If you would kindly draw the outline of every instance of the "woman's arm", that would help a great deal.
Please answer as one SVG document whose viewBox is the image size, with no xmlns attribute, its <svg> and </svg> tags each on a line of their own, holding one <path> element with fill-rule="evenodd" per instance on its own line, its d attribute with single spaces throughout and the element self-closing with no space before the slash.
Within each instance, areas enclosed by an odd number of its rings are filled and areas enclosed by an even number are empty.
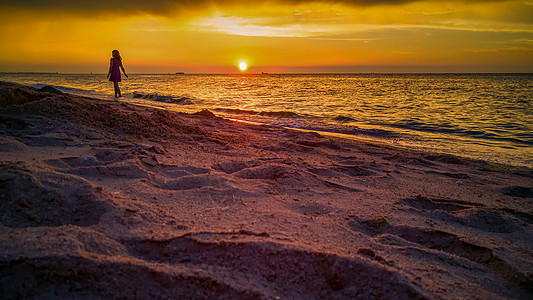
<svg viewBox="0 0 533 300">
<path fill-rule="evenodd" d="M 128 75 L 126 73 L 124 68 L 122 64 L 121 63 L 120 67 L 122 70 L 125 76 L 128 77 Z"/>
</svg>

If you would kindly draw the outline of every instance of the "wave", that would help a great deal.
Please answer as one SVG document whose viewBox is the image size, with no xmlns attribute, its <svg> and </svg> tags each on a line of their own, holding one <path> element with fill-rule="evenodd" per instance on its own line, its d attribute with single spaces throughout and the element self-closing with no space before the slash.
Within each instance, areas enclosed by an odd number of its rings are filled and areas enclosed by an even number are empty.
<svg viewBox="0 0 533 300">
<path fill-rule="evenodd" d="M 533 134 L 523 132 L 521 133 L 498 130 L 498 132 L 489 132 L 479 129 L 470 129 L 462 128 L 448 124 L 432 124 L 414 121 L 407 121 L 403 122 L 388 124 L 379 124 L 395 128 L 406 129 L 421 132 L 436 133 L 440 133 L 453 136 L 457 136 L 470 138 L 474 138 L 478 140 L 494 141 L 526 145 L 533 145 Z M 515 135 L 515 137 L 510 137 L 505 135 L 506 133 Z M 505 126 L 500 127 L 505 129 Z"/>
<path fill-rule="evenodd" d="M 329 132 L 333 133 L 337 133 L 349 135 L 360 136 L 366 136 L 384 138 L 388 139 L 391 138 L 396 138 L 400 136 L 399 133 L 382 129 L 372 128 L 360 128 L 356 126 L 335 125 L 325 124 L 314 124 L 310 123 L 300 127 L 296 126 L 286 126 L 291 127 L 308 130 Z"/>
<path fill-rule="evenodd" d="M 189 105 L 193 104 L 192 99 L 188 97 L 184 96 L 176 97 L 165 95 L 159 95 L 154 93 L 150 94 L 145 94 L 137 92 L 133 92 L 132 94 L 132 98 L 139 99 L 153 100 L 154 101 L 169 103 L 173 103 L 183 105 Z"/>
<path fill-rule="evenodd" d="M 245 110 L 241 109 L 219 108 L 215 108 L 214 110 L 223 112 L 231 114 L 246 115 L 266 116 L 268 117 L 291 118 L 296 118 L 303 117 L 302 115 L 289 111 L 263 111 Z"/>
<path fill-rule="evenodd" d="M 395 132 L 376 128 L 361 128 L 351 125 L 351 126 L 340 124 L 328 124 L 318 121 L 322 118 L 298 114 L 291 111 L 261 111 L 226 108 L 214 108 L 213 110 L 221 112 L 231 118 L 238 117 L 248 121 L 290 128 L 314 131 L 336 133 L 359 136 L 368 136 L 386 138 L 398 137 L 400 134 Z M 332 119 L 339 123 L 345 123 L 355 121 L 355 119 L 349 117 L 339 116 Z"/>
<path fill-rule="evenodd" d="M 333 118 L 333 120 L 337 122 L 344 123 L 357 121 L 355 119 L 350 117 L 339 115 Z"/>
<path fill-rule="evenodd" d="M 288 117 L 290 118 L 299 117 L 300 115 L 293 112 L 287 111 L 262 111 L 258 114 L 262 116 L 282 117 Z"/>
</svg>

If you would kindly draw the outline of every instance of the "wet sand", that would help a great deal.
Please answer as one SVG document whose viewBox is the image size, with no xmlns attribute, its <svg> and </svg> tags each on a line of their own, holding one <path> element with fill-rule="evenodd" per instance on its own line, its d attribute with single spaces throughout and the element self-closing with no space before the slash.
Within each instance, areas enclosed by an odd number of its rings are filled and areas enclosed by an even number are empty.
<svg viewBox="0 0 533 300">
<path fill-rule="evenodd" d="M 440 154 L 423 153 L 347 139 L 275 127 L 234 122 L 217 117 L 207 111 L 194 114 L 181 114 L 115 102 L 65 94 L 48 87 L 39 90 L 8 83 L 0 83 L 0 294 L 3 299 L 69 298 L 266 299 L 487 299 L 511 298 L 522 299 L 533 298 L 533 169 L 512 167 Z"/>
</svg>

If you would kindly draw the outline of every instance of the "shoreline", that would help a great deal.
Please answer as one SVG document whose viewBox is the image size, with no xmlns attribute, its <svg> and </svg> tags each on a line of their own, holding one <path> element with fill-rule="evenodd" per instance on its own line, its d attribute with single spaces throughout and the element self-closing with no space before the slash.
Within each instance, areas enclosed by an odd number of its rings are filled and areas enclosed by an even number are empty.
<svg viewBox="0 0 533 300">
<path fill-rule="evenodd" d="M 66 297 L 140 298 L 153 297 L 260 299 L 287 298 L 304 299 L 403 298 L 432 299 L 467 298 L 517 299 L 531 297 L 533 278 L 532 242 L 533 238 L 533 169 L 466 159 L 451 155 L 420 152 L 273 126 L 244 124 L 219 118 L 207 111 L 186 114 L 67 94 L 46 87 L 39 90 L 0 82 L 1 118 L 0 150 L 2 194 L 0 222 L 0 289 L 7 298 Z"/>
<path fill-rule="evenodd" d="M 172 76 L 154 76 L 160 79 L 140 75 L 124 82 L 126 97 L 128 102 L 143 105 L 164 107 L 170 110 L 190 113 L 206 108 L 218 115 L 283 126 L 342 133 L 377 140 L 396 146 L 427 151 L 446 153 L 518 166 L 533 167 L 531 141 L 532 137 L 527 125 L 527 96 L 522 92 L 515 94 L 504 87 L 514 83 L 513 78 L 527 85 L 530 77 L 517 76 L 511 77 L 494 75 L 493 80 L 504 86 L 502 91 L 488 86 L 490 78 L 465 75 L 464 80 L 489 88 L 491 97 L 478 97 L 475 91 L 468 92 L 471 87 L 468 83 L 455 90 L 451 82 L 463 77 L 450 75 L 443 77 L 423 77 L 419 78 L 398 75 L 398 81 L 414 85 L 428 80 L 436 84 L 435 93 L 440 96 L 423 95 L 415 96 L 414 100 L 406 96 L 417 91 L 413 88 L 395 89 L 388 85 L 388 77 L 381 76 L 376 87 L 362 83 L 367 81 L 361 76 L 353 79 L 377 92 L 383 91 L 385 98 L 376 98 L 353 90 L 348 79 L 338 87 L 339 99 L 328 101 L 323 112 L 313 109 L 315 100 L 322 97 L 304 92 L 301 96 L 312 97 L 304 101 L 277 105 L 276 102 L 292 95 L 278 90 L 271 91 L 275 95 L 281 92 L 283 96 L 271 101 L 261 100 L 262 83 L 269 82 L 288 81 L 280 79 L 241 79 L 224 76 L 209 78 L 200 76 L 179 80 Z M 96 75 L 28 76 L 5 76 L 0 77 L 31 85 L 37 88 L 44 86 L 42 82 L 77 87 L 63 89 L 58 87 L 61 91 L 87 95 L 101 93 L 97 98 L 109 98 L 106 94 L 110 87 Z M 244 93 L 249 111 L 239 109 L 241 103 L 231 96 L 231 90 L 242 81 L 250 83 L 253 88 L 250 94 Z M 497 105 L 500 93 L 513 95 L 503 106 L 516 104 L 516 108 L 500 115 Z M 450 111 L 443 111 L 439 97 L 454 99 L 449 105 Z M 159 99 L 173 100 L 177 104 L 167 104 L 149 100 L 155 95 L 160 95 Z M 341 99 L 361 98 L 352 106 L 342 104 Z M 156 82 L 166 78 L 172 85 L 181 84 L 175 88 Z M 460 117 L 463 110 L 473 116 L 472 121 Z M 220 92 L 208 87 L 213 83 L 222 84 Z M 380 112 L 381 104 L 391 107 L 392 111 Z M 336 89 L 331 78 L 324 81 L 332 89 Z M 485 112 L 477 110 L 475 106 L 493 108 Z M 312 78 L 297 78 L 296 82 L 305 83 Z M 467 103 L 463 109 L 458 108 L 464 96 Z M 353 96 L 343 95 L 342 91 L 353 91 Z M 364 115 L 358 105 L 364 105 Z M 219 99 L 218 96 L 227 97 L 227 101 Z M 483 122 L 484 117 L 493 121 Z M 430 106 L 424 109 L 426 100 Z M 193 105 L 183 105 L 185 101 Z M 406 110 L 400 108 L 407 104 Z M 205 83 L 207 89 L 201 89 Z M 253 95 L 260 98 L 254 100 Z M 334 108 L 339 105 L 338 112 Z"/>
<path fill-rule="evenodd" d="M 531 144 L 531 135 L 527 128 L 527 96 L 522 92 L 515 93 L 507 88 L 515 79 L 526 85 L 531 79 L 527 76 L 498 76 L 485 78 L 465 75 L 464 80 L 491 90 L 488 97 L 479 97 L 468 83 L 456 88 L 451 84 L 462 76 L 447 75 L 447 80 L 423 78 L 417 79 L 406 76 L 398 75 L 399 82 L 417 86 L 417 82 L 429 81 L 435 85 L 434 97 L 430 95 L 406 96 L 418 91 L 414 88 L 393 88 L 388 84 L 389 80 L 382 76 L 377 86 L 373 87 L 360 78 L 354 81 L 369 87 L 377 96 L 360 94 L 349 83 L 353 79 L 346 80 L 336 89 L 333 79 L 324 79 L 330 89 L 338 90 L 338 99 L 329 99 L 323 112 L 313 108 L 315 100 L 320 101 L 322 91 L 317 90 L 315 94 L 304 93 L 299 96 L 310 98 L 302 103 L 298 101 L 277 105 L 277 100 L 283 102 L 284 97 L 292 97 L 290 93 L 284 93 L 274 101 L 262 101 L 262 82 L 288 81 L 280 79 L 239 79 L 222 76 L 217 79 L 204 78 L 200 76 L 179 80 L 172 76 L 154 76 L 159 79 L 140 75 L 124 82 L 124 91 L 147 96 L 159 95 L 168 99 L 192 101 L 192 106 L 188 108 L 181 104 L 159 105 L 146 99 L 130 99 L 126 101 L 154 106 L 164 106 L 171 110 L 190 113 L 206 108 L 219 115 L 278 125 L 351 134 L 358 136 L 368 135 L 373 139 L 382 139 L 387 143 L 410 148 L 458 155 L 512 165 L 533 167 Z M 71 76 L 66 75 L 46 78 L 47 76 L 6 76 L 1 77 L 26 84 L 47 83 L 77 87 L 82 90 L 61 90 L 66 92 L 106 94 L 110 86 L 94 76 L 75 75 Z M 232 88 L 241 81 L 252 84 L 251 94 L 244 93 L 251 114 L 256 116 L 240 115 L 241 102 L 231 97 Z M 500 93 L 513 96 L 501 106 L 516 105 L 516 109 L 499 114 L 498 106 Z M 456 99 L 446 105 L 450 110 L 444 111 L 439 99 Z M 340 99 L 357 100 L 353 105 L 343 105 Z M 222 84 L 220 91 L 209 88 L 212 83 Z M 467 110 L 473 117 L 471 121 L 461 117 Z M 392 108 L 392 111 L 379 112 L 382 105 Z M 490 87 L 496 85 L 493 81 L 503 85 L 502 90 Z M 307 78 L 297 78 L 297 83 L 307 83 Z M 156 83 L 167 78 L 169 85 Z M 477 106 L 491 108 L 486 111 L 477 109 Z M 345 95 L 342 91 L 351 91 L 352 96 Z M 274 90 L 272 96 L 279 94 L 280 90 Z M 427 101 L 432 105 L 424 108 Z M 226 101 L 219 97 L 229 97 Z M 366 106 L 358 110 L 358 105 Z M 385 97 L 379 96 L 381 90 Z M 492 120 L 485 123 L 484 118 Z"/>
<path fill-rule="evenodd" d="M 211 111 L 218 117 L 236 122 L 240 122 L 255 125 L 263 125 L 305 132 L 312 132 L 326 136 L 363 142 L 376 145 L 380 145 L 394 148 L 400 150 L 410 151 L 435 155 L 446 155 L 455 156 L 465 160 L 478 161 L 493 164 L 519 168 L 526 168 L 533 169 L 533 165 L 522 162 L 511 163 L 502 161 L 505 157 L 500 157 L 492 160 L 476 157 L 471 154 L 464 154 L 450 153 L 443 149 L 433 149 L 432 146 L 423 146 L 420 144 L 403 141 L 402 146 L 387 138 L 381 138 L 373 134 L 364 133 L 365 130 L 372 130 L 355 126 L 361 133 L 346 133 L 333 131 L 294 127 L 265 122 L 247 120 L 246 118 L 249 114 L 246 113 L 240 118 L 236 115 L 227 116 L 220 112 L 228 109 L 221 109 Z M 185 110 L 182 105 L 177 104 L 167 103 L 159 101 L 143 99 L 147 104 L 139 103 L 136 98 L 122 97 L 121 103 L 126 103 L 130 105 L 155 109 L 184 114 L 191 114 L 202 109 L 194 110 Z M 104 101 L 113 101 L 106 98 L 105 95 L 87 95 L 68 92 L 73 95 L 98 99 Z M 395 135 L 403 135 L 406 133 L 394 132 L 389 133 Z M 317 124 L 327 126 L 326 122 Z M 260 117 L 262 112 L 255 112 Z M 384 130 L 374 128 L 373 130 Z"/>
</svg>

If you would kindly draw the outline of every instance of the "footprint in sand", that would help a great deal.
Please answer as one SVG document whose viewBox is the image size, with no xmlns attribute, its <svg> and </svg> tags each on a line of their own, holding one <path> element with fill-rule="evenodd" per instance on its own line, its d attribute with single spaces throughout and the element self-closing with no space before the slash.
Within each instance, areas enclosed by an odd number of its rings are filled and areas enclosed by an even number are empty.
<svg viewBox="0 0 533 300">
<path fill-rule="evenodd" d="M 483 207 L 483 205 L 478 203 L 456 200 L 437 198 L 432 199 L 419 195 L 413 198 L 400 199 L 399 203 L 401 204 L 410 206 L 420 210 L 431 211 L 439 209 L 444 211 L 451 212 L 478 207 Z"/>
<path fill-rule="evenodd" d="M 161 170 L 160 172 L 169 178 L 176 178 L 185 176 L 194 175 L 209 174 L 211 171 L 211 169 L 191 166 L 180 166 L 172 165 L 158 164 L 159 167 L 160 165 Z"/>
<path fill-rule="evenodd" d="M 437 220 L 452 224 L 456 224 L 464 227 L 477 229 L 481 231 L 501 233 L 511 233 L 527 229 L 528 224 L 521 220 L 521 217 L 528 217 L 526 213 L 521 215 L 510 213 L 503 209 L 490 209 L 481 204 L 473 202 L 437 198 L 433 199 L 427 198 L 420 195 L 413 198 L 401 199 L 398 203 L 404 205 L 411 206 L 419 213 L 434 220 Z"/>
<path fill-rule="evenodd" d="M 90 226 L 98 223 L 101 217 L 109 208 L 106 199 L 101 190 L 94 186 L 89 182 L 77 176 L 72 176 L 60 173 L 20 166 L 3 166 L 0 171 L 1 176 L 0 181 L 0 225 L 18 228 L 40 226 L 57 226 L 71 224 L 82 226 Z"/>
<path fill-rule="evenodd" d="M 469 242 L 452 233 L 440 230 L 428 229 L 403 225 L 395 225 L 391 224 L 383 217 L 365 219 L 360 217 L 354 216 L 349 225 L 355 231 L 361 232 L 373 237 L 377 237 L 377 242 L 385 244 L 392 243 L 393 245 L 397 244 L 394 238 L 399 238 L 408 242 L 421 246 L 421 250 L 425 248 L 439 251 L 464 258 L 470 261 L 488 268 L 496 272 L 506 279 L 521 283 L 526 281 L 524 274 L 516 271 L 506 262 L 499 257 L 492 249 Z"/>
<path fill-rule="evenodd" d="M 399 294 L 417 299 L 427 297 L 412 282 L 397 272 L 382 265 L 357 256 L 349 258 L 307 249 L 299 249 L 276 242 L 267 234 L 240 231 L 220 233 L 211 232 L 192 233 L 166 240 L 133 240 L 124 242 L 130 254 L 138 259 L 159 264 L 164 264 L 171 268 L 178 266 L 180 270 L 194 270 L 198 275 L 200 270 L 204 278 L 219 278 L 223 283 L 227 277 L 233 282 L 246 282 L 249 289 L 258 291 L 258 298 L 271 298 L 268 291 L 275 290 L 284 290 L 286 298 L 315 299 L 318 294 L 325 298 L 334 298 L 340 290 L 346 298 L 360 297 L 369 299 L 374 295 L 380 295 L 385 298 L 393 298 Z M 158 278 L 156 275 L 149 278 Z M 189 275 L 190 278 L 198 279 Z"/>
</svg>

